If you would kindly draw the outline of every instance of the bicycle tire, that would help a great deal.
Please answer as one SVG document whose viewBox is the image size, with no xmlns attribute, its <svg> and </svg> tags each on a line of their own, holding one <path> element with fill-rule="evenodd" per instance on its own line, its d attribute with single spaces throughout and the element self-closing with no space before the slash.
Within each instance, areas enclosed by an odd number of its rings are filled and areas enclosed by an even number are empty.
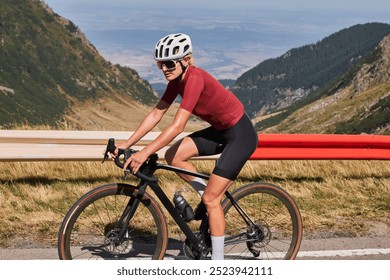
<svg viewBox="0 0 390 280">
<path fill-rule="evenodd" d="M 78 259 L 163 259 L 167 247 L 168 237 L 167 224 L 162 209 L 149 194 L 145 193 L 137 209 L 128 226 L 126 235 L 121 241 L 116 244 L 112 243 L 113 238 L 118 231 L 114 226 L 118 220 L 130 198 L 138 195 L 138 191 L 137 187 L 127 184 L 115 183 L 101 186 L 90 191 L 82 196 L 70 209 L 62 222 L 58 236 L 58 250 L 59 258 L 63 260 Z"/>
<path fill-rule="evenodd" d="M 227 197 L 221 204 L 224 210 L 226 223 L 225 236 L 225 259 L 266 259 L 270 260 L 279 259 L 295 259 L 299 250 L 302 239 L 303 228 L 301 215 L 297 205 L 291 196 L 283 189 L 275 185 L 267 183 L 253 183 L 241 187 L 233 192 L 232 197 L 256 224 L 256 226 L 248 226 Z"/>
</svg>

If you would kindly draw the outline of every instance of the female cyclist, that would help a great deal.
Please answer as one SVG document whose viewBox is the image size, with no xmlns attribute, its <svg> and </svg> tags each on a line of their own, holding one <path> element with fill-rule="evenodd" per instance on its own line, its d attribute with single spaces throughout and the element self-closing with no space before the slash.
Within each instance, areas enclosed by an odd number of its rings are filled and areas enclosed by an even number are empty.
<svg viewBox="0 0 390 280">
<path fill-rule="evenodd" d="M 245 163 L 257 147 L 257 134 L 249 118 L 244 111 L 244 107 L 234 94 L 227 90 L 215 79 L 205 71 L 193 65 L 191 38 L 185 34 L 170 34 L 160 39 L 155 46 L 154 57 L 158 65 L 168 82 L 166 91 L 156 106 L 144 119 L 129 139 L 116 148 L 127 149 L 135 144 L 158 124 L 167 110 L 179 94 L 182 98 L 180 106 L 171 124 L 153 141 L 129 158 L 124 167 L 130 166 L 133 172 L 136 173 L 149 156 L 167 145 L 183 131 L 192 113 L 210 124 L 208 128 L 195 132 L 178 141 L 167 150 L 165 157 L 168 164 L 189 170 L 196 171 L 194 166 L 188 161 L 191 157 L 221 154 L 211 175 L 207 185 L 203 180 L 182 174 L 178 174 L 200 193 L 204 204 L 200 204 L 195 212 L 195 219 L 206 205 L 211 235 L 212 247 L 212 259 L 223 259 L 225 222 L 224 215 L 220 202 L 225 191 L 237 176 Z"/>
</svg>

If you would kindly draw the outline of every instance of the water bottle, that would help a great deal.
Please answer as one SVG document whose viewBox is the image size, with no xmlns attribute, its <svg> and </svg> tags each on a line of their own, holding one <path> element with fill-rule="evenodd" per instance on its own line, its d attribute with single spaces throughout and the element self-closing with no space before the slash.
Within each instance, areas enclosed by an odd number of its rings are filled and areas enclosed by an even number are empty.
<svg viewBox="0 0 390 280">
<path fill-rule="evenodd" d="M 187 222 L 191 221 L 193 219 L 194 215 L 193 209 L 191 207 L 184 198 L 179 191 L 174 194 L 173 200 L 175 207 L 179 212 L 181 215 L 185 220 Z"/>
</svg>

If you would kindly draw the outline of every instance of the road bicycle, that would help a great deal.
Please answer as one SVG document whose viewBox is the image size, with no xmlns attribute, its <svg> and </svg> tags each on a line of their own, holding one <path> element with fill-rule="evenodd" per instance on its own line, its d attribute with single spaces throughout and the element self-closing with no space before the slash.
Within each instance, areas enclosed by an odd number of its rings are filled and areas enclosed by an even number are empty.
<svg viewBox="0 0 390 280">
<path fill-rule="evenodd" d="M 67 213 L 60 227 L 58 238 L 58 251 L 60 259 L 164 259 L 168 245 L 168 229 L 166 213 L 170 215 L 185 236 L 181 256 L 185 259 L 208 259 L 212 253 L 208 220 L 206 211 L 201 215 L 198 230 L 192 230 L 190 226 L 192 222 L 185 218 L 180 210 L 176 208 L 159 184 L 159 180 L 154 173 L 159 169 L 186 174 L 208 180 L 210 175 L 185 170 L 157 162 L 159 157 L 155 153 L 146 161 L 135 175 L 140 180 L 137 186 L 124 183 L 112 183 L 95 188 L 79 198 Z M 273 184 L 256 182 L 240 187 L 231 193 L 226 191 L 222 204 L 226 220 L 224 259 L 296 259 L 302 239 L 302 221 L 300 212 L 292 197 L 283 189 Z M 114 161 L 118 167 L 123 168 L 125 162 L 135 150 L 120 150 Z M 115 150 L 114 139 L 109 139 L 104 158 L 108 159 L 108 153 Z M 147 191 L 148 187 L 154 191 L 154 197 Z M 165 213 L 160 205 L 166 209 Z M 126 169 L 127 174 L 132 172 Z"/>
</svg>

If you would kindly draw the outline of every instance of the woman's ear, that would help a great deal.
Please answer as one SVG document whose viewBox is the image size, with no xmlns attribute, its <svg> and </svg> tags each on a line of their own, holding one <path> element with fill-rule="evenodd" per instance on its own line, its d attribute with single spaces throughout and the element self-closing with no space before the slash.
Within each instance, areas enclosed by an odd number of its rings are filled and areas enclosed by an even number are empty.
<svg viewBox="0 0 390 280">
<path fill-rule="evenodd" d="M 189 61 L 187 57 L 184 57 L 182 60 L 183 65 L 186 67 L 188 65 L 188 61 Z"/>
<path fill-rule="evenodd" d="M 183 58 L 184 62 L 185 62 L 185 66 L 186 66 L 190 63 L 191 57 L 189 56 L 187 56 Z"/>
</svg>

